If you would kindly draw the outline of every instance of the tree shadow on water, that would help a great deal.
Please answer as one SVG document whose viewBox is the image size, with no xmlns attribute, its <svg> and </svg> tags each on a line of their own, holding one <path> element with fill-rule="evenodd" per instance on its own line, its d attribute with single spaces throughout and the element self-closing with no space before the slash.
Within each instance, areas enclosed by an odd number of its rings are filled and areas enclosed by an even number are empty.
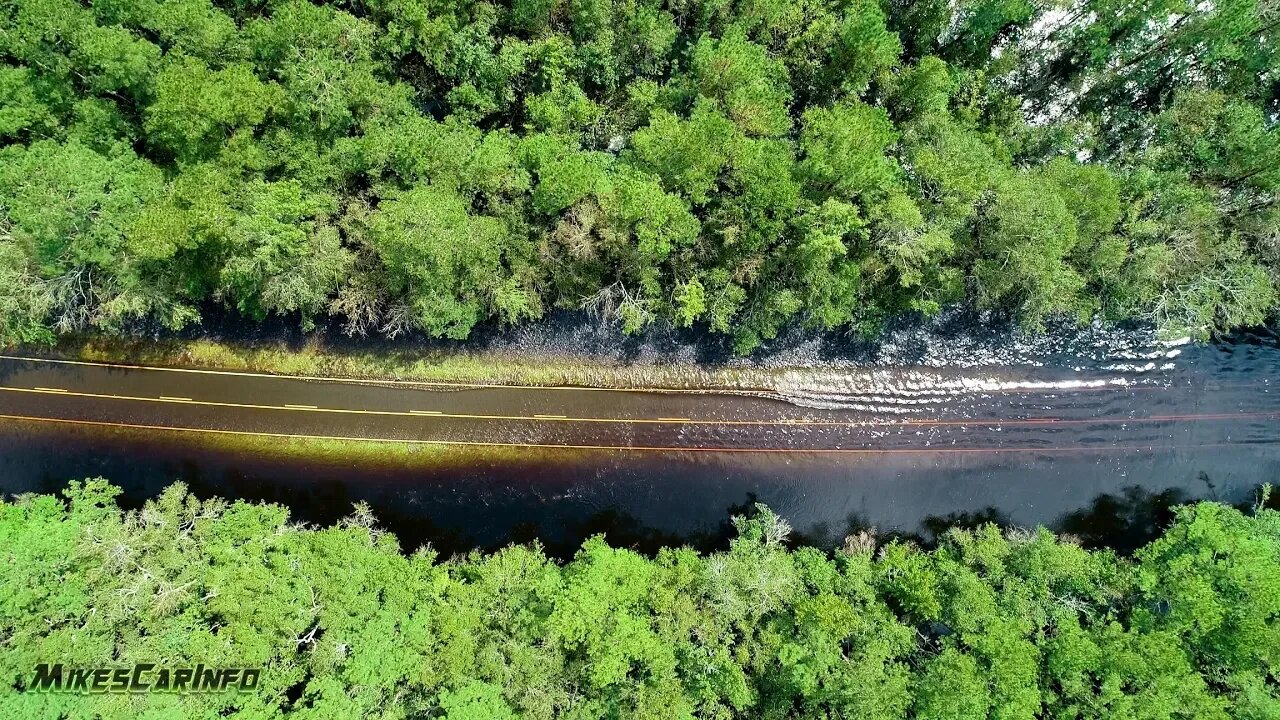
<svg viewBox="0 0 1280 720">
<path fill-rule="evenodd" d="M 663 547 L 678 547 L 685 544 L 685 538 L 680 535 L 645 525 L 639 518 L 618 508 L 608 508 L 592 514 L 570 525 L 563 538 L 557 541 L 544 541 L 545 550 L 548 555 L 562 559 L 570 558 L 586 540 L 602 534 L 612 547 L 629 549 L 650 556 L 656 555 Z"/>
<path fill-rule="evenodd" d="M 1075 536 L 1082 546 L 1091 549 L 1110 548 L 1123 555 L 1131 554 L 1157 537 L 1173 520 L 1175 507 L 1195 500 L 1187 492 L 1179 488 L 1171 488 L 1158 492 L 1152 492 L 1139 486 L 1131 486 L 1123 489 L 1120 495 L 1104 494 L 1097 496 L 1088 507 L 1067 513 L 1057 523 L 1057 531 Z"/>
</svg>

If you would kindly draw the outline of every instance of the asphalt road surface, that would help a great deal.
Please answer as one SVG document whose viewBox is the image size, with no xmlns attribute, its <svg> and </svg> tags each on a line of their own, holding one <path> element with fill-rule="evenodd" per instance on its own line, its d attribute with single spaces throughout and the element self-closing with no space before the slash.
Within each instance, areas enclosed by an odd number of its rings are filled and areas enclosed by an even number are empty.
<svg viewBox="0 0 1280 720">
<path fill-rule="evenodd" d="M 1186 451 L 1201 448 L 1276 444 L 1280 406 L 1267 377 L 1234 384 L 1176 381 L 1134 383 L 1107 377 L 1034 382 L 960 383 L 945 391 L 878 387 L 827 408 L 805 407 L 773 395 L 731 395 L 684 391 L 652 392 L 578 388 L 509 387 L 405 383 L 377 385 L 333 378 L 296 378 L 237 372 L 148 368 L 3 356 L 0 360 L 0 422 L 33 422 L 91 427 L 124 427 L 161 433 L 204 433 L 461 445 L 574 448 L 604 451 L 844 454 L 848 455 L 1037 453 L 1043 454 Z"/>
</svg>

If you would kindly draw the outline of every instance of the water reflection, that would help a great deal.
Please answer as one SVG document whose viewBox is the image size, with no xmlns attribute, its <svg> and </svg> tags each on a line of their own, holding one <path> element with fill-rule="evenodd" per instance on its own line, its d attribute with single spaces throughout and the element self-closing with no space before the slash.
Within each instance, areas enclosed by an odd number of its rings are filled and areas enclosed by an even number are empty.
<svg viewBox="0 0 1280 720">
<path fill-rule="evenodd" d="M 57 492 L 71 479 L 103 475 L 127 490 L 123 501 L 136 506 L 175 480 L 185 481 L 198 495 L 284 503 L 297 521 L 328 525 L 347 515 L 355 502 L 366 502 L 408 550 L 428 542 L 445 555 L 539 539 L 554 556 L 567 557 L 588 536 L 603 533 L 615 544 L 651 553 L 666 545 L 688 545 L 704 550 L 724 548 L 733 534 L 729 519 L 764 501 L 797 529 L 793 541 L 832 549 L 853 536 L 863 543 L 901 537 L 929 546 L 948 528 L 994 522 L 1005 527 L 1044 524 L 1077 537 L 1086 546 L 1132 551 L 1157 534 L 1177 504 L 1201 497 L 1249 504 L 1259 484 L 1280 475 L 1280 428 L 1268 414 L 1280 409 L 1270 385 L 1280 379 L 1280 351 L 1271 335 L 1244 336 L 1217 346 L 1160 345 L 1149 334 L 1092 329 L 1031 340 L 993 331 L 976 336 L 945 324 L 926 329 L 898 329 L 876 348 L 842 348 L 833 339 L 804 340 L 776 349 L 764 362 L 810 367 L 785 378 L 797 402 L 837 404 L 869 422 L 842 439 L 865 447 L 910 449 L 910 454 L 855 456 L 600 453 L 476 460 L 432 467 L 391 458 L 376 463 L 339 457 L 276 456 L 205 446 L 166 434 L 128 438 L 0 423 L 0 492 Z M 668 337 L 605 347 L 641 363 L 687 352 Z M 532 349 L 593 348 L 588 330 L 555 331 L 540 341 L 534 328 L 516 332 Z M 747 401 L 699 397 L 697 411 L 732 416 Z M 905 415 L 948 419 L 946 426 L 869 424 Z M 760 428 L 716 430 L 738 445 L 763 442 Z M 816 429 L 785 428 L 773 431 L 769 447 L 791 437 L 798 443 Z M 1016 444 L 1024 453 L 945 454 L 937 448 L 1006 449 Z M 966 424 L 972 418 L 1022 418 L 1023 425 Z M 359 388 L 323 389 L 326 402 L 338 402 Z M 118 382 L 139 384 L 138 394 L 161 394 L 122 372 Z M 624 426 L 621 439 L 636 443 L 644 433 Z M 811 380 L 834 368 L 833 381 L 817 386 Z M 1034 419 L 1049 416 L 1069 421 L 1041 426 Z M 1154 416 L 1174 418 L 1160 423 L 1138 422 Z M 1051 453 L 1066 445 L 1084 452 Z M 544 408 L 512 408 L 519 412 L 549 412 Z"/>
<path fill-rule="evenodd" d="M 6 492 L 59 492 L 69 479 L 104 475 L 126 490 L 120 501 L 136 508 L 174 481 L 184 481 L 196 495 L 279 503 L 290 508 L 293 521 L 327 526 L 350 514 L 355 502 L 369 503 L 381 526 L 395 533 L 407 551 L 427 543 L 445 556 L 537 540 L 552 557 L 569 558 L 586 538 L 602 533 L 615 545 L 654 555 L 661 547 L 688 546 L 704 551 L 724 549 L 735 535 L 730 518 L 755 512 L 756 503 L 766 502 L 795 527 L 790 543 L 832 549 L 847 542 L 879 545 L 896 538 L 931 547 L 951 527 L 973 527 L 990 522 L 1006 528 L 1042 524 L 1075 537 L 1086 547 L 1110 547 L 1127 554 L 1154 538 L 1171 519 L 1173 506 L 1198 499 L 1216 499 L 1248 507 L 1257 500 L 1257 483 L 1220 482 L 1203 471 L 1183 486 L 1151 488 L 1124 483 L 1091 495 L 1075 493 L 1036 508 L 1005 491 L 998 481 L 982 493 L 984 474 L 945 468 L 938 477 L 958 477 L 970 491 L 955 498 L 901 483 L 897 493 L 839 515 L 818 512 L 828 505 L 844 506 L 856 486 L 846 482 L 816 483 L 808 489 L 791 477 L 768 477 L 750 469 L 676 463 L 664 477 L 653 466 L 633 473 L 625 461 L 618 466 L 508 469 L 505 474 L 486 469 L 475 474 L 422 477 L 350 467 L 314 467 L 238 461 L 162 446 L 145 447 L 127 443 L 60 438 L 57 447 L 24 441 L 9 444 L 0 432 L 0 472 Z M 921 507 L 954 506 L 954 511 L 920 513 Z M 1004 508 L 982 500 L 1002 496 Z M 1060 504 L 1068 497 L 1080 497 L 1072 506 Z M 1031 498 L 1047 495 L 1030 488 Z M 1042 478 L 1037 487 L 1054 484 Z"/>
</svg>

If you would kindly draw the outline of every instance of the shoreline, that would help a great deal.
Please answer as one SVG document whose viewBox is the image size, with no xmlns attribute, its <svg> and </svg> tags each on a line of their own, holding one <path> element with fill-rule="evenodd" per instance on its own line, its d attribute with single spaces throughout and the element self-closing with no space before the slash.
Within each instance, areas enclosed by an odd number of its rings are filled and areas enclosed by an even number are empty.
<svg viewBox="0 0 1280 720">
<path fill-rule="evenodd" d="M 433 348 L 417 351 L 373 347 L 359 351 L 329 346 L 321 335 L 308 335 L 300 343 L 283 340 L 230 341 L 205 337 L 192 339 L 136 339 L 101 336 L 68 336 L 51 345 L 21 345 L 0 349 L 3 354 L 52 360 L 133 366 L 251 373 L 313 379 L 467 387 L 561 387 L 662 392 L 683 392 L 776 394 L 779 377 L 790 369 L 717 367 L 685 362 L 664 364 L 629 364 L 591 356 L 566 357 L 547 354 L 514 355 L 495 351 Z"/>
<path fill-rule="evenodd" d="M 505 388 L 572 389 L 665 393 L 690 393 L 764 396 L 804 405 L 892 391 L 918 394 L 923 386 L 942 391 L 1006 391 L 1016 387 L 1077 389 L 1095 385 L 1142 383 L 1140 376 L 1179 355 L 1186 340 L 1159 340 L 1153 336 L 1104 326 L 1062 328 L 1065 332 L 1025 335 L 998 326 L 991 335 L 959 335 L 945 322 L 940 326 L 909 325 L 886 334 L 878 347 L 831 347 L 823 337 L 791 337 L 764 359 L 718 359 L 714 352 L 703 355 L 690 339 L 649 338 L 636 347 L 619 346 L 615 338 L 577 328 L 520 338 L 492 336 L 464 345 L 355 342 L 322 332 L 229 338 L 215 332 L 185 337 L 124 337 L 87 333 L 64 336 L 52 344 L 0 347 L 0 355 L 63 362 L 153 368 L 176 371 L 238 373 L 387 386 L 404 385 L 443 389 Z M 1077 375 L 1087 367 L 1117 375 L 1109 380 Z"/>
</svg>

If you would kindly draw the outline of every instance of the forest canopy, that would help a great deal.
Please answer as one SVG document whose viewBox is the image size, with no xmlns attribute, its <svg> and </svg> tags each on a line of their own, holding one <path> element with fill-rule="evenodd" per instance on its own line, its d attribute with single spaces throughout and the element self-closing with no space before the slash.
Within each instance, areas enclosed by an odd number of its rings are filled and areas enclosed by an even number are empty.
<svg viewBox="0 0 1280 720">
<path fill-rule="evenodd" d="M 120 333 L 193 326 L 212 310 L 254 321 L 279 313 L 308 328 L 331 318 L 353 335 L 464 337 L 479 323 L 520 323 L 558 307 L 591 309 L 631 332 L 659 322 L 729 334 L 739 352 L 750 352 L 789 325 L 874 333 L 888 317 L 967 302 L 1012 315 L 1032 329 L 1051 317 L 1151 320 L 1168 333 L 1197 335 L 1267 320 L 1277 307 L 1280 264 L 1280 6 L 1268 0 L 500 0 L 349 0 L 4 0 L 0 54 L 0 343 L 38 342 L 73 331 Z"/>
<path fill-rule="evenodd" d="M 1256 508 L 1250 515 L 1214 502 L 1182 507 L 1162 535 L 1130 557 L 1086 549 L 1043 530 L 953 529 L 931 550 L 866 534 L 851 536 L 836 552 L 787 547 L 787 523 L 765 508 L 735 520 L 737 536 L 726 550 L 707 554 L 669 547 L 650 558 L 593 537 L 565 564 L 550 561 L 536 544 L 441 560 L 427 547 L 407 555 L 362 506 L 337 526 L 318 528 L 292 523 L 282 506 L 196 498 L 176 484 L 138 510 L 118 508 L 119 488 L 94 480 L 72 484 L 63 496 L 28 495 L 0 504 L 0 643 L 0 716 L 7 718 L 441 718 L 445 720 L 633 719 L 672 720 L 987 719 L 1262 720 L 1280 715 L 1275 663 L 1280 650 L 1280 511 Z M 189 694 L 35 692 L 34 665 L 58 660 L 72 667 L 119 667 L 142 663 L 264 668 L 255 691 Z"/>
</svg>

